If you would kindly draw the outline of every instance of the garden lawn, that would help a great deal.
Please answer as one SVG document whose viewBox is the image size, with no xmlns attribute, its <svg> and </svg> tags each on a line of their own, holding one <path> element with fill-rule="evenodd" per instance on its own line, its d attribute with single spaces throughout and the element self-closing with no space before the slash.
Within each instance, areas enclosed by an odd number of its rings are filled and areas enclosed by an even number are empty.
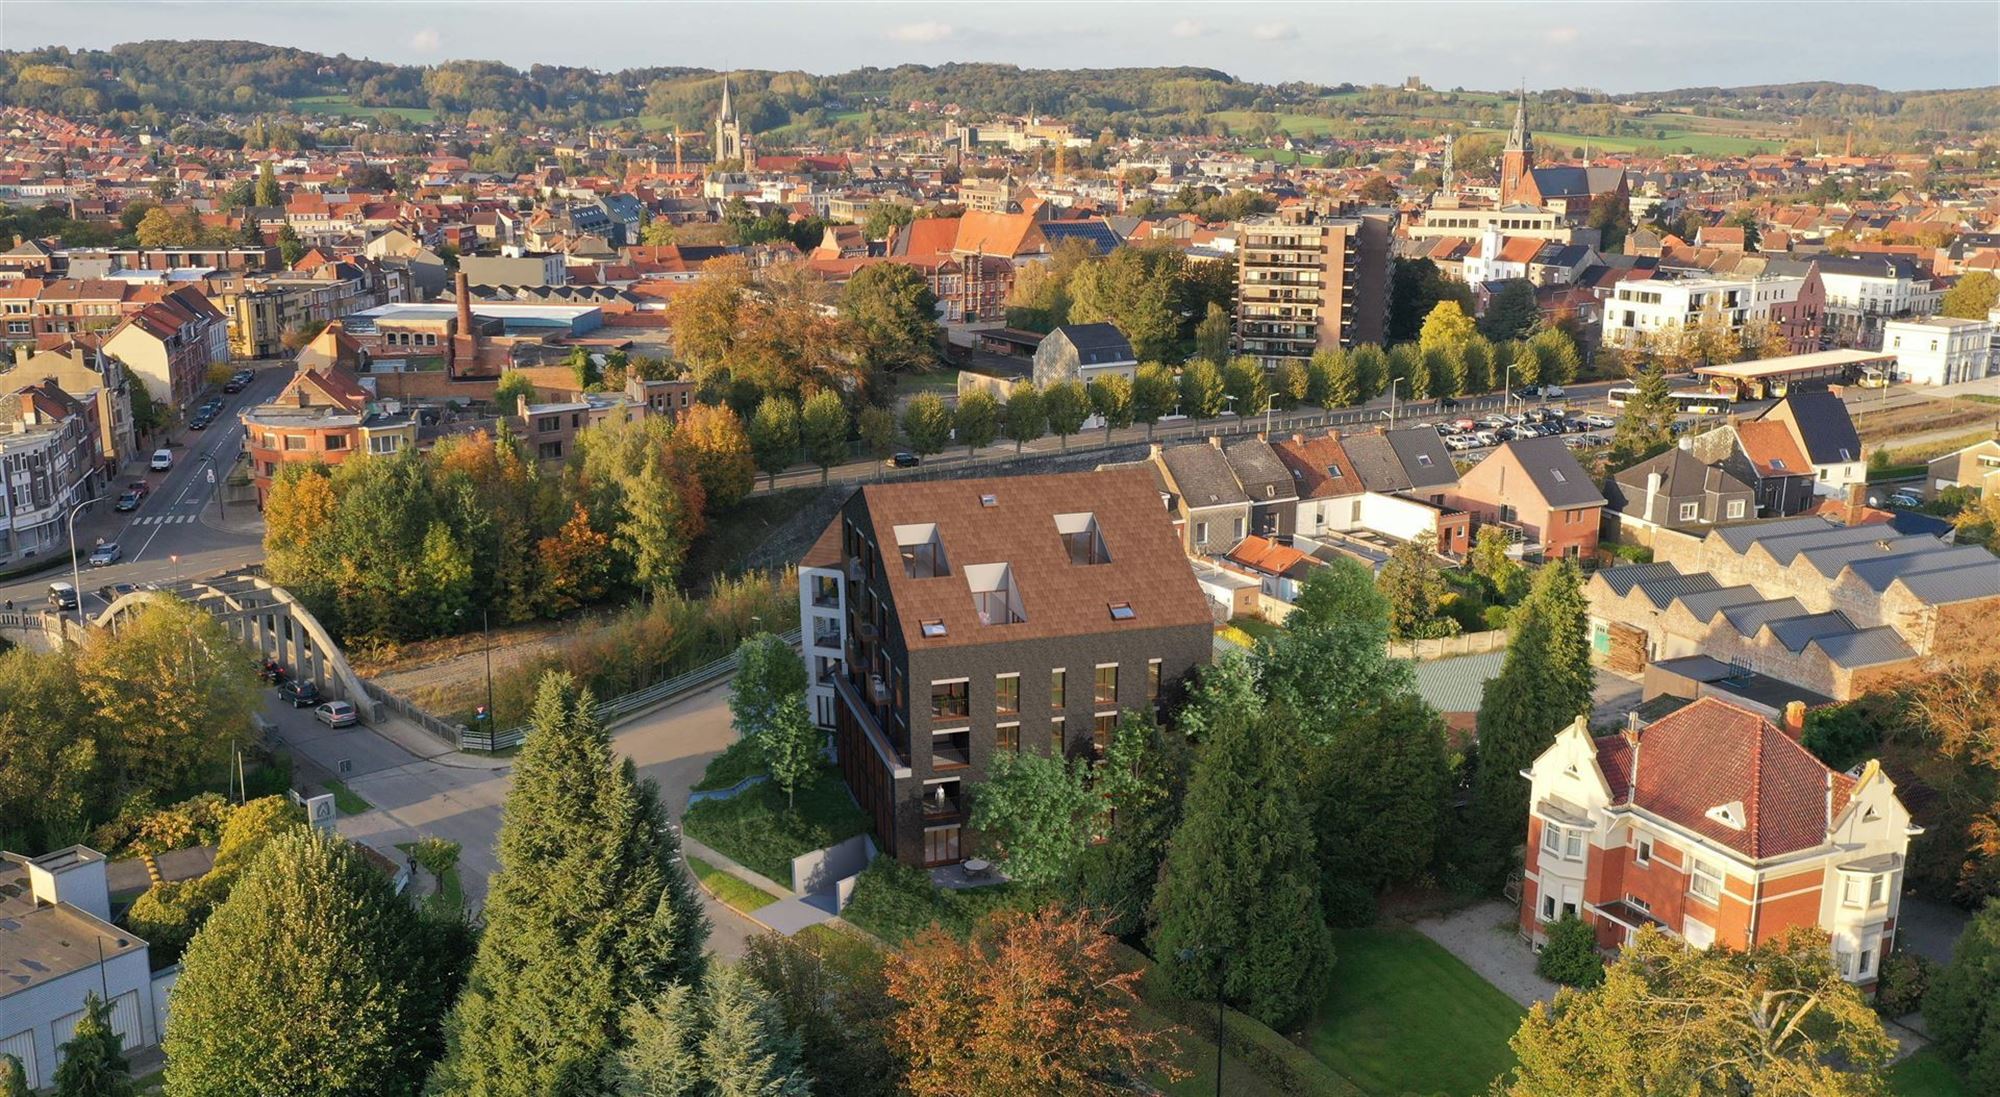
<svg viewBox="0 0 2000 1097">
<path fill-rule="evenodd" d="M 374 107 L 357 104 L 349 96 L 329 96 L 299 97 L 291 101 L 293 108 L 303 114 L 341 115 L 368 118 L 386 114 L 395 115 L 411 122 L 431 122 L 437 119 L 436 110 L 429 108 L 388 107 Z"/>
<path fill-rule="evenodd" d="M 1228 625 L 1243 632 L 1255 640 L 1275 640 L 1284 634 L 1283 627 L 1255 617 L 1239 616 L 1231 619 Z"/>
<path fill-rule="evenodd" d="M 326 782 L 326 787 L 333 796 L 337 810 L 343 815 L 357 815 L 372 810 L 372 805 L 338 779 L 331 779 Z"/>
<path fill-rule="evenodd" d="M 900 945 L 935 922 L 957 937 L 964 937 L 982 915 L 1010 905 L 1021 892 L 1012 884 L 999 884 L 967 889 L 940 889 L 931 885 L 929 874 L 884 856 L 876 859 L 860 876 L 842 919 L 892 945 Z"/>
<path fill-rule="evenodd" d="M 771 781 L 757 785 L 730 799 L 706 801 L 689 806 L 683 817 L 683 828 L 689 836 L 781 885 L 790 886 L 792 858 L 868 831 L 868 823 L 838 775 L 830 768 L 824 768 L 797 790 L 796 807 L 788 810 L 786 793 Z"/>
<path fill-rule="evenodd" d="M 1440 946 L 1406 926 L 1394 925 L 1357 930 L 1337 930 L 1333 984 L 1306 1036 L 1306 1046 L 1318 1058 L 1370 1094 L 1395 1095 L 1410 1092 L 1467 1096 L 1486 1093 L 1491 1082 L 1516 1062 L 1508 1044 L 1526 1011 Z"/>
<path fill-rule="evenodd" d="M 1971 1091 L 1941 1054 L 1934 1048 L 1927 1047 L 1893 1066 L 1888 1073 L 1889 1091 L 1897 1097 L 1970 1097 Z"/>
<path fill-rule="evenodd" d="M 696 857 L 688 856 L 685 860 L 700 883 L 720 901 L 736 910 L 747 913 L 777 901 L 776 897 Z"/>
</svg>

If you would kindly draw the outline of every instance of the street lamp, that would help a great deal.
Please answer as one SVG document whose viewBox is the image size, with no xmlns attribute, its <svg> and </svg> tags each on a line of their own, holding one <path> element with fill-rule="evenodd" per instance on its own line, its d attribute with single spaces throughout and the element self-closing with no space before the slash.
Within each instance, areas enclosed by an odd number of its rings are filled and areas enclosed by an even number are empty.
<svg viewBox="0 0 2000 1097">
<path fill-rule="evenodd" d="M 1266 413 L 1266 429 L 1265 434 L 1267 441 L 1270 437 L 1272 428 L 1272 411 L 1278 393 L 1272 393 L 1267 396 Z"/>
<path fill-rule="evenodd" d="M 66 518 L 72 561 L 73 580 L 72 591 L 76 601 L 79 628 L 85 627 L 79 566 L 76 546 L 74 524 L 76 516 L 93 503 L 95 499 L 87 499 L 72 506 Z"/>
<path fill-rule="evenodd" d="M 1395 424 L 1397 405 L 1397 386 L 1405 379 L 1400 377 L 1392 377 L 1390 391 L 1391 407 L 1389 412 L 1390 426 L 1391 431 L 1395 429 Z"/>
<path fill-rule="evenodd" d="M 1517 367 L 1514 363 L 1508 363 L 1503 380 L 1503 404 L 1502 411 L 1506 412 L 1511 400 L 1511 375 Z"/>
<path fill-rule="evenodd" d="M 1216 1097 L 1222 1097 L 1223 1049 L 1226 1034 L 1225 1011 L 1227 953 L 1221 949 L 1210 949 L 1207 945 L 1178 949 L 1177 958 L 1183 963 L 1190 963 L 1199 956 L 1212 951 L 1217 958 L 1218 972 L 1216 995 L 1217 1012 L 1216 1045 L 1217 1051 L 1215 1089 Z"/>
<path fill-rule="evenodd" d="M 181 582 L 181 575 L 179 567 L 180 557 L 178 554 L 171 554 L 169 558 L 175 570 L 175 587 L 177 591 Z"/>
</svg>

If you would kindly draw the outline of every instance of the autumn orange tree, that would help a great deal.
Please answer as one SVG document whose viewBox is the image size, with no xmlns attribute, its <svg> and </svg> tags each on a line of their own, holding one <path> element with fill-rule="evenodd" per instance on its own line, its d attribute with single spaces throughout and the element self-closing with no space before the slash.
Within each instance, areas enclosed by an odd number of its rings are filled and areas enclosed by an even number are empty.
<svg viewBox="0 0 2000 1097">
<path fill-rule="evenodd" d="M 746 496 L 754 485 L 755 466 L 747 431 L 740 417 L 729 407 L 695 404 L 682 413 L 674 432 L 675 448 L 689 457 L 699 478 L 711 512 L 732 506 Z"/>
<path fill-rule="evenodd" d="M 890 1023 L 890 1042 L 908 1066 L 907 1088 L 919 1097 L 1011 1097 L 1028 1094 L 1108 1095 L 1130 1093 L 1132 1080 L 1153 1075 L 1178 1076 L 1170 1060 L 1175 1048 L 1164 1033 L 1134 1023 L 1136 972 L 1120 971 L 1112 955 L 1113 941 L 1094 912 L 1050 906 L 1037 911 L 999 911 L 983 919 L 963 942 L 935 926 L 916 937 L 905 951 L 891 957 L 886 972 L 889 995 L 901 1008 Z"/>
<path fill-rule="evenodd" d="M 553 535 L 542 538 L 538 545 L 538 553 L 546 581 L 546 592 L 552 612 L 563 613 L 602 598 L 610 584 L 612 563 L 612 541 L 610 535 L 592 527 L 589 514 L 580 503 L 573 503 L 573 516 Z"/>
</svg>

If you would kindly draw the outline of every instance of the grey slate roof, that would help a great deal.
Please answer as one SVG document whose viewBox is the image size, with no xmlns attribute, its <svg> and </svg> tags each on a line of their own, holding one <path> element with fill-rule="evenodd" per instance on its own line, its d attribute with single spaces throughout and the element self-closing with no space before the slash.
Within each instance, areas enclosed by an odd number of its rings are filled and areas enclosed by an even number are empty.
<svg viewBox="0 0 2000 1097">
<path fill-rule="evenodd" d="M 1253 438 L 1232 443 L 1225 448 L 1224 456 L 1244 492 L 1252 502 L 1260 503 L 1278 500 L 1297 500 L 1298 493 L 1290 472 L 1267 441 Z"/>
<path fill-rule="evenodd" d="M 1179 490 L 1185 506 L 1191 509 L 1244 504 L 1248 501 L 1222 451 L 1204 441 L 1165 448 L 1161 455 L 1172 481 Z"/>
<path fill-rule="evenodd" d="M 1852 623 L 1838 610 L 1781 619 L 1767 622 L 1773 636 L 1789 650 L 1795 652 L 1803 651 L 1807 644 L 1816 639 L 1855 632 Z"/>
<path fill-rule="evenodd" d="M 1788 597 L 1780 599 L 1738 604 L 1724 608 L 1722 612 L 1726 620 L 1741 636 L 1754 636 L 1765 623 L 1805 615 L 1806 607 L 1796 599 Z"/>
<path fill-rule="evenodd" d="M 1597 574 L 1621 597 L 1627 595 L 1634 586 L 1646 580 L 1664 577 L 1678 577 L 1681 573 L 1672 563 L 1651 562 L 1642 564 L 1622 565 L 1602 570 Z"/>
<path fill-rule="evenodd" d="M 1569 508 L 1604 504 L 1604 497 L 1560 437 L 1551 436 L 1508 441 L 1501 447 L 1510 451 L 1521 464 L 1546 504 L 1555 508 Z"/>
<path fill-rule="evenodd" d="M 1916 658 L 1916 653 L 1889 625 L 1819 637 L 1812 641 L 1834 664 L 1849 669 L 1900 662 Z"/>
<path fill-rule="evenodd" d="M 1422 489 L 1455 485 L 1458 480 L 1456 469 L 1440 437 L 1433 428 L 1420 427 L 1392 430 L 1384 434 L 1403 466 L 1413 488 Z"/>
<path fill-rule="evenodd" d="M 1088 366 L 1134 360 L 1134 353 L 1129 341 L 1115 325 L 1107 322 L 1063 325 L 1051 332 L 1049 338 L 1063 337 L 1075 347 L 1081 365 Z"/>
<path fill-rule="evenodd" d="M 1735 552 L 1740 554 L 1748 550 L 1751 545 L 1768 538 L 1812 531 L 1822 531 L 1837 528 L 1836 524 L 1822 518 L 1807 515 L 1780 519 L 1752 521 L 1717 527 L 1714 532 Z"/>
<path fill-rule="evenodd" d="M 1637 588 L 1657 610 L 1665 610 L 1675 599 L 1716 590 L 1719 585 L 1709 573 L 1682 574 L 1674 565 L 1667 563 L 1650 563 L 1615 567 L 1598 572 L 1599 576 L 1622 598 Z"/>
<path fill-rule="evenodd" d="M 1989 560 L 1984 562 L 1903 576 L 1900 580 L 1902 586 L 1914 596 L 1928 604 L 1941 605 L 2000 595 L 2000 560 Z"/>
<path fill-rule="evenodd" d="M 1622 513 L 1638 516 L 1644 514 L 1648 477 L 1657 471 L 1662 477 L 1661 498 L 1693 495 L 1707 490 L 1723 494 L 1749 494 L 1753 489 L 1718 466 L 1705 465 L 1689 451 L 1676 447 L 1617 472 L 1607 484 L 1606 497 L 1608 505 Z M 1561 443 L 1560 439 L 1534 439 Z"/>
<path fill-rule="evenodd" d="M 1826 391 L 1792 392 L 1780 404 L 1789 404 L 1809 458 L 1817 465 L 1856 461 L 1861 459 L 1862 447 L 1845 403 L 1840 397 Z"/>
<path fill-rule="evenodd" d="M 1705 622 L 1711 622 L 1717 613 L 1727 607 L 1762 601 L 1763 597 L 1754 587 L 1746 584 L 1686 594 L 1678 599 L 1684 609 L 1696 619 Z"/>
<path fill-rule="evenodd" d="M 1977 546 L 1956 546 L 1939 552 L 1895 556 L 1849 564 L 1846 569 L 1876 592 L 1885 591 L 1896 579 L 1919 574 L 1962 568 L 2000 570 L 2000 564 L 1984 549 Z"/>
<path fill-rule="evenodd" d="M 1498 676 L 1505 659 L 1505 652 L 1493 652 L 1450 658 L 1418 662 L 1414 668 L 1417 693 L 1428 706 L 1441 713 L 1478 711 L 1485 682 Z"/>
<path fill-rule="evenodd" d="M 1369 433 L 1342 437 L 1341 443 L 1365 489 L 1382 493 L 1393 493 L 1408 490 L 1412 483 L 1398 456 L 1384 435 Z"/>
<path fill-rule="evenodd" d="M 1879 542 L 1871 541 L 1808 549 L 1800 554 L 1821 574 L 1831 581 L 1848 563 L 1893 557 L 1909 553 L 1928 553 L 1944 547 L 1937 538 L 1928 536 L 1914 536 Z"/>
<path fill-rule="evenodd" d="M 1789 566 L 1800 554 L 1810 550 L 1857 544 L 1874 544 L 1894 538 L 1893 531 L 1874 525 L 1838 526 L 1825 529 L 1759 539 L 1756 544 L 1782 566 Z"/>
</svg>

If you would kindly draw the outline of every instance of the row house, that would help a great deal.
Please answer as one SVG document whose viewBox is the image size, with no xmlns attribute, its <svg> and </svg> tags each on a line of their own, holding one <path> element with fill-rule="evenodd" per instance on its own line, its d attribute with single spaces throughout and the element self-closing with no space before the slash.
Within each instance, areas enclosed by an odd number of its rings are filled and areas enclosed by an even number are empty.
<svg viewBox="0 0 2000 1097">
<path fill-rule="evenodd" d="M 1730 331 L 1741 333 L 1749 323 L 1768 323 L 1788 347 L 1804 341 L 1814 344 L 1803 350 L 1817 350 L 1818 319 L 1812 306 L 1820 293 L 1816 273 L 1796 275 L 1672 280 L 1658 278 L 1616 285 L 1604 306 L 1601 337 L 1605 346 L 1632 347 L 1675 328 L 1693 327 L 1711 316 L 1720 320 Z"/>
<path fill-rule="evenodd" d="M 1478 524 L 1495 523 L 1508 530 L 1523 552 L 1554 560 L 1589 561 L 1596 557 L 1605 498 L 1560 437 L 1538 437 L 1504 442 L 1461 476 L 1444 501 L 1455 508 L 1470 513 Z"/>
<path fill-rule="evenodd" d="M 303 367 L 271 401 L 240 412 L 261 507 L 282 466 L 289 464 L 338 465 L 356 453 L 387 457 L 417 445 L 419 424 L 415 414 L 394 405 L 378 405 L 357 377 L 342 365 L 316 369 Z"/>
<path fill-rule="evenodd" d="M 152 400 L 185 415 L 206 383 L 208 367 L 230 361 L 228 318 L 195 288 L 184 286 L 163 294 L 125 319 L 102 341 L 102 350 L 120 359 L 135 378 L 145 385 Z"/>
<path fill-rule="evenodd" d="M 66 344 L 34 353 L 24 346 L 17 347 L 11 368 L 0 370 L 0 391 L 9 391 L 29 383 L 51 384 L 78 401 L 93 405 L 99 431 L 98 446 L 106 476 L 114 476 L 119 465 L 141 456 L 131 404 L 131 377 L 121 360 L 98 349 L 78 344 Z"/>
<path fill-rule="evenodd" d="M 1101 757 L 1125 711 L 1161 712 L 1212 654 L 1211 611 L 1160 513 L 1160 496 L 1150 470 L 1131 468 L 1096 472 L 862 486 L 849 497 L 800 564 L 800 618 L 812 716 L 834 736 L 841 773 L 870 821 L 883 852 L 911 865 L 953 864 L 974 853 L 966 832 L 970 799 L 998 756 L 1028 751 L 1063 758 Z"/>
<path fill-rule="evenodd" d="M 1731 478 L 1752 488 L 1753 502 L 1749 516 L 1764 518 L 1791 516 L 1809 509 L 1817 503 L 1816 472 L 1788 424 L 1772 418 L 1733 422 L 1690 436 L 1690 453 L 1703 464 L 1719 468 Z"/>
<path fill-rule="evenodd" d="M 1694 439 L 1683 437 L 1677 447 L 1609 475 L 1604 481 L 1604 532 L 1616 540 L 1639 545 L 1651 545 L 1654 530 L 1667 529 L 1696 533 L 1719 522 L 1737 522 L 1757 517 L 1757 489 L 1734 477 L 1720 464 L 1705 464 L 1694 455 Z"/>
<path fill-rule="evenodd" d="M 1350 535 L 1373 535 L 1403 542 L 1428 537 L 1439 554 L 1458 558 L 1470 550 L 1473 516 L 1445 501 L 1458 484 L 1456 469 L 1433 429 L 1413 428 L 1343 436 L 1335 430 L 1310 440 L 1301 434 L 1273 443 L 1272 449 L 1290 478 L 1296 498 L 1293 518 L 1285 532 L 1323 542 L 1338 542 Z"/>
<path fill-rule="evenodd" d="M 1599 948 L 1612 952 L 1649 925 L 1694 947 L 1752 948 L 1804 927 L 1826 932 L 1841 976 L 1871 989 L 1895 944 L 1910 838 L 1921 833 L 1877 762 L 1870 760 L 1850 774 L 1831 771 L 1798 742 L 1805 706 L 1789 705 L 1786 728 L 1716 697 L 1703 697 L 1649 725 L 1593 738 L 1582 714 L 1523 773 L 1530 787 L 1519 926 L 1522 934 L 1539 950 L 1553 922 L 1571 915 L 1594 927 Z"/>
<path fill-rule="evenodd" d="M 51 383 L 29 384 L 0 398 L 0 565 L 67 551 L 65 520 L 75 506 L 98 495 L 105 482 L 105 465 L 97 443 L 102 433 L 96 420 L 96 405 L 79 402 Z"/>
</svg>

